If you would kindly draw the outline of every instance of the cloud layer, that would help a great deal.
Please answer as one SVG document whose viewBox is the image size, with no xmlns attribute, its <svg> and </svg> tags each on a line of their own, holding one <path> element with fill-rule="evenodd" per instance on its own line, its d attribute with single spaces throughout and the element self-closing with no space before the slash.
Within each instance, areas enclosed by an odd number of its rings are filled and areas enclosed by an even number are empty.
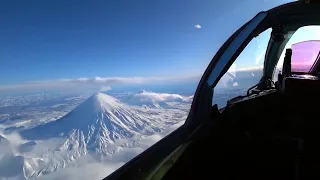
<svg viewBox="0 0 320 180">
<path fill-rule="evenodd" d="M 35 91 L 39 92 L 44 91 L 104 91 L 111 90 L 113 85 L 124 85 L 160 83 L 169 83 L 189 81 L 195 81 L 200 79 L 200 75 L 190 75 L 192 76 L 169 77 L 102 77 L 84 78 L 66 79 L 62 79 L 39 81 L 33 81 L 25 82 L 18 84 L 4 85 L 0 86 L 0 93 L 25 92 L 30 92 Z"/>
<path fill-rule="evenodd" d="M 136 85 L 157 84 L 162 83 L 167 85 L 171 83 L 176 83 L 195 82 L 199 81 L 201 77 L 201 73 L 196 74 L 188 75 L 181 76 L 153 77 L 96 77 L 88 78 L 86 77 L 70 79 L 61 79 L 38 81 L 32 81 L 24 82 L 17 84 L 4 85 L 0 85 L 0 95 L 4 95 L 23 92 L 23 93 L 36 92 L 44 92 L 48 91 L 55 92 L 90 92 L 107 91 L 112 90 L 114 86 L 119 85 Z M 228 73 L 234 74 L 237 72 L 258 70 L 262 70 L 262 66 L 256 67 L 252 67 L 239 69 L 238 70 L 234 64 L 229 70 Z"/>
</svg>

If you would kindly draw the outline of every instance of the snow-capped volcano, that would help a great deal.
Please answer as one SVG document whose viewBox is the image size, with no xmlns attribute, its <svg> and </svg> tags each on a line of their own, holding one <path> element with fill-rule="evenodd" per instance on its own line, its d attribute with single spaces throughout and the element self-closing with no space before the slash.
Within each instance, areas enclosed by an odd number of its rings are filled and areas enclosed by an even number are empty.
<svg viewBox="0 0 320 180">
<path fill-rule="evenodd" d="M 45 139 L 56 137 L 66 137 L 61 147 L 61 148 L 72 149 L 82 149 L 83 154 L 89 149 L 101 152 L 106 153 L 108 144 L 112 144 L 117 139 L 132 137 L 134 135 L 150 135 L 156 132 L 158 132 L 164 129 L 166 125 L 160 118 L 154 118 L 154 115 L 158 112 L 150 111 L 147 112 L 140 109 L 122 103 L 114 97 L 101 93 L 96 93 L 81 104 L 65 116 L 58 120 L 21 132 L 21 135 L 28 140 Z"/>
<path fill-rule="evenodd" d="M 190 106 L 185 97 L 175 94 L 158 93 L 142 91 L 135 94 L 130 94 L 129 101 L 120 100 L 112 96 L 101 93 L 94 94 L 76 107 L 66 115 L 57 120 L 48 122 L 45 124 L 29 129 L 25 129 L 20 131 L 22 139 L 13 133 L 4 135 L 0 135 L 0 152 L 6 152 L 0 155 L 0 177 L 35 178 L 61 169 L 81 166 L 85 162 L 115 164 L 126 162 L 160 139 L 165 135 L 167 130 L 182 124 L 186 118 Z M 142 108 L 148 102 L 153 102 L 159 105 L 166 105 L 165 109 L 152 106 L 148 108 Z M 13 162 L 10 166 L 10 172 L 7 167 L 8 161 Z"/>
</svg>

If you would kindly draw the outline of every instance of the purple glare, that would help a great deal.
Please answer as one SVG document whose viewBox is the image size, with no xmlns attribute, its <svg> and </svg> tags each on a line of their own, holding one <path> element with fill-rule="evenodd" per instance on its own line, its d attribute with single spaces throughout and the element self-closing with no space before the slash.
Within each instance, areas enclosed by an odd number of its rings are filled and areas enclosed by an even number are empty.
<svg viewBox="0 0 320 180">
<path fill-rule="evenodd" d="M 291 48 L 292 50 L 291 67 L 292 72 L 309 72 L 313 65 L 316 60 L 320 50 L 320 41 L 314 40 L 310 40 L 312 41 L 306 41 L 297 43 L 292 45 Z"/>
</svg>

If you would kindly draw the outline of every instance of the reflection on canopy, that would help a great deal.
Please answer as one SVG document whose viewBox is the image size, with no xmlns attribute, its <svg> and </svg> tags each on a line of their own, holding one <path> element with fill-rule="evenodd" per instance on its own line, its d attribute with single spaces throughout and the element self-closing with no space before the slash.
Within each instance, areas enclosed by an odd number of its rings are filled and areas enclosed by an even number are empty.
<svg viewBox="0 0 320 180">
<path fill-rule="evenodd" d="M 291 64 L 291 68 L 293 72 L 310 72 L 314 64 L 318 61 L 319 57 L 320 45 L 320 41 L 318 40 L 309 40 L 311 41 L 307 41 L 296 43 L 291 46 L 292 52 Z"/>
</svg>

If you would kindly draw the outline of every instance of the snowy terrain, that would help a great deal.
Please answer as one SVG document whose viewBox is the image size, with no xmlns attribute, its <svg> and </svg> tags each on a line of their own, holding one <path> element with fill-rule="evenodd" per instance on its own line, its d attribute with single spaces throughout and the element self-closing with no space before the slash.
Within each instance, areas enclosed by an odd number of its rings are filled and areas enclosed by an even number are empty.
<svg viewBox="0 0 320 180">
<path fill-rule="evenodd" d="M 0 100 L 0 123 L 8 127 L 7 131 L 24 128 L 27 127 L 31 127 L 58 119 L 66 114 L 71 111 L 74 107 L 83 102 L 86 97 L 87 96 L 71 95 L 68 96 L 56 94 L 36 94 L 36 95 L 9 97 Z"/>
<path fill-rule="evenodd" d="M 8 98 L 0 101 L 0 179 L 88 179 L 100 179 L 106 176 L 168 134 L 183 124 L 187 116 L 193 96 L 188 97 L 177 94 L 157 93 L 142 90 L 137 93 L 122 94 L 121 97 L 108 95 L 103 93 L 97 93 L 89 97 L 79 96 L 62 97 L 58 95 L 42 95 Z"/>
</svg>

